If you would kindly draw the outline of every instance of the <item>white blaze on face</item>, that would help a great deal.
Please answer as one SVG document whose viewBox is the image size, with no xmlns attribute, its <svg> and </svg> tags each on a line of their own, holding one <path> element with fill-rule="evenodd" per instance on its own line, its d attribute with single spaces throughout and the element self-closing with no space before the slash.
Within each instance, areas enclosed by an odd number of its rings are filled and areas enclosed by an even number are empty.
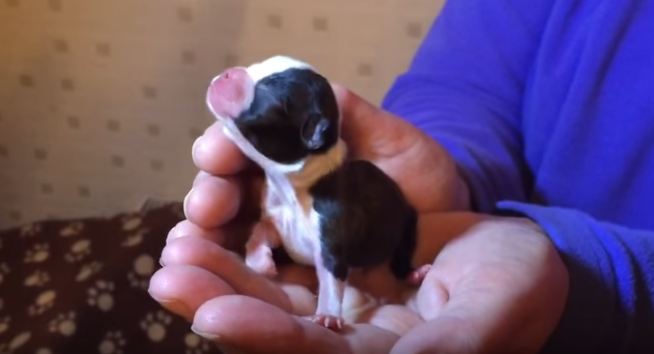
<svg viewBox="0 0 654 354">
<path fill-rule="evenodd" d="M 308 64 L 292 58 L 278 55 L 265 60 L 259 63 L 253 64 L 246 69 L 249 75 L 255 83 L 266 77 L 276 73 L 282 72 L 289 69 L 304 69 L 315 70 Z"/>
</svg>

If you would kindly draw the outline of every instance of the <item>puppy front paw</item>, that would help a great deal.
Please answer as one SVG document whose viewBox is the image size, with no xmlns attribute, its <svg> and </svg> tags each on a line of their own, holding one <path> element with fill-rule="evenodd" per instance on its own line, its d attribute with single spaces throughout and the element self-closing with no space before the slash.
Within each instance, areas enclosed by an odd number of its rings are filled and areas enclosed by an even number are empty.
<svg viewBox="0 0 654 354">
<path fill-rule="evenodd" d="M 271 254 L 259 253 L 255 253 L 246 256 L 245 262 L 247 266 L 256 272 L 263 275 L 271 277 L 275 277 L 277 275 L 277 271 L 276 266 Z"/>
<path fill-rule="evenodd" d="M 317 314 L 313 316 L 312 321 L 313 322 L 335 331 L 339 331 L 343 329 L 344 321 L 342 317 L 338 317 L 331 315 L 321 314 Z"/>
</svg>

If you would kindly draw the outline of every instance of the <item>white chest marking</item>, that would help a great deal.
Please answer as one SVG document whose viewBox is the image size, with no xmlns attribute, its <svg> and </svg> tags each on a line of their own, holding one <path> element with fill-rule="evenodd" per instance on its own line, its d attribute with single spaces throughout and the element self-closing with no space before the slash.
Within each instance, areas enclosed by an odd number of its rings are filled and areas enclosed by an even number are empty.
<svg viewBox="0 0 654 354">
<path fill-rule="evenodd" d="M 296 262 L 309 265 L 315 265 L 314 257 L 314 253 L 320 246 L 319 240 L 320 234 L 320 223 L 319 216 L 313 208 L 305 209 L 295 195 L 290 198 L 279 194 L 284 192 L 276 188 L 275 185 L 279 185 L 279 181 L 271 181 L 276 178 L 268 175 L 264 207 L 265 212 L 273 222 L 282 240 L 282 242 L 289 256 Z M 284 176 L 276 176 L 279 177 L 284 178 Z"/>
<path fill-rule="evenodd" d="M 292 164 L 281 164 L 267 158 L 254 148 L 242 135 L 232 120 L 227 120 L 224 124 L 224 131 L 227 137 L 237 145 L 245 155 L 262 167 L 266 175 L 266 191 L 264 197 L 264 212 L 270 217 L 282 239 L 282 243 L 290 257 L 296 262 L 315 266 L 315 252 L 320 250 L 320 216 L 312 207 L 312 200 L 307 196 L 300 201 L 300 194 L 305 194 L 310 187 L 321 177 L 340 166 L 345 157 L 347 150 L 344 142 L 340 139 L 327 153 L 307 158 Z"/>
</svg>

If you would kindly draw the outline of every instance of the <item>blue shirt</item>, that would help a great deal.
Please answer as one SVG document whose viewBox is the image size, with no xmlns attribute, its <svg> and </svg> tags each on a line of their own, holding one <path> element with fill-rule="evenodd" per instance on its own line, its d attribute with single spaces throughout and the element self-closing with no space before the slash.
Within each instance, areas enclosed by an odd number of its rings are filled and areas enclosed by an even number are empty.
<svg viewBox="0 0 654 354">
<path fill-rule="evenodd" d="M 398 78 L 384 101 L 385 108 L 413 123 L 442 144 L 454 157 L 471 189 L 475 209 L 484 212 L 502 210 L 516 212 L 535 220 L 554 242 L 569 270 L 571 286 L 566 309 L 558 327 L 542 352 L 551 353 L 654 353 L 654 8 L 654 1 L 638 0 L 449 0 L 419 49 L 408 71 Z"/>
</svg>

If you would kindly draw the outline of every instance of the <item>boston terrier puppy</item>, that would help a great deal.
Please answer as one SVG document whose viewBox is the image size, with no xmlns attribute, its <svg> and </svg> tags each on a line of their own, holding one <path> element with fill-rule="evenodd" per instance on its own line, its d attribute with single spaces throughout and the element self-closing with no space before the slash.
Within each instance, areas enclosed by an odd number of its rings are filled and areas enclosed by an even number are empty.
<svg viewBox="0 0 654 354">
<path fill-rule="evenodd" d="M 228 69 L 212 80 L 207 95 L 208 108 L 223 124 L 224 132 L 246 155 L 266 172 L 261 220 L 254 227 L 246 246 L 245 262 L 248 266 L 262 274 L 275 275 L 276 271 L 271 249 L 282 245 L 293 260 L 299 263 L 315 266 L 319 282 L 317 310 L 314 321 L 334 330 L 342 329 L 341 305 L 349 269 L 389 264 L 391 272 L 399 279 L 405 279 L 413 270 L 411 262 L 416 242 L 416 212 L 407 202 L 398 186 L 385 173 L 368 161 L 346 159 L 347 149 L 339 134 L 341 119 L 337 102 L 329 82 L 309 65 L 288 57 L 276 56 L 246 68 L 238 67 Z"/>
</svg>

